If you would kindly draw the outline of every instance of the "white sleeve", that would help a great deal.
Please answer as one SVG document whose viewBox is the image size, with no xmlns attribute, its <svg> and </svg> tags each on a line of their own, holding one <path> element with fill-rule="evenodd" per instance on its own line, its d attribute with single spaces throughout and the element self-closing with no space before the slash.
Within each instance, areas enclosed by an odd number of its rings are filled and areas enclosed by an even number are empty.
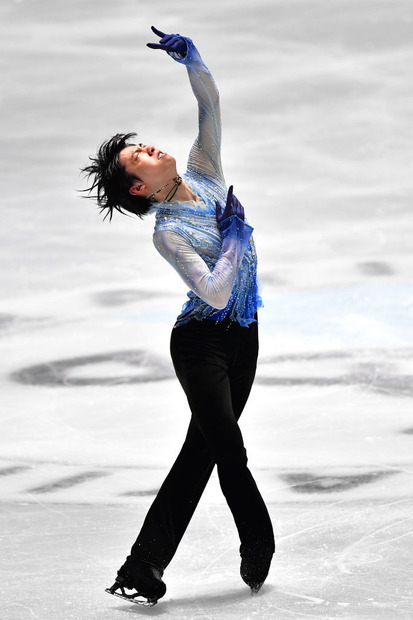
<svg viewBox="0 0 413 620">
<path fill-rule="evenodd" d="M 155 232 L 153 237 L 154 245 L 159 252 L 179 274 L 187 286 L 207 304 L 217 309 L 224 309 L 228 303 L 237 275 L 238 268 L 242 260 L 253 229 L 233 215 L 231 226 L 233 234 L 224 235 L 220 254 L 212 271 L 203 259 L 183 236 L 177 232 L 170 230 L 160 230 Z"/>
</svg>

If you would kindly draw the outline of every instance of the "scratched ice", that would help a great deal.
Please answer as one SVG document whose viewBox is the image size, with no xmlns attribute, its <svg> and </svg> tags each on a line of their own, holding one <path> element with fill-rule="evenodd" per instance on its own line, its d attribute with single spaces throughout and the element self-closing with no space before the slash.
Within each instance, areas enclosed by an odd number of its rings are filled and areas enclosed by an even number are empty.
<svg viewBox="0 0 413 620">
<path fill-rule="evenodd" d="M 412 508 L 413 282 L 411 191 L 412 18 L 413 8 L 402 0 L 355 2 L 351 0 L 293 0 L 191 3 L 187 1 L 146 3 L 99 1 L 5 0 L 0 10 L 3 63 L 1 167 L 2 225 L 0 230 L 1 354 L 0 516 L 2 536 L 1 611 L 6 620 L 52 619 L 119 620 L 132 613 L 186 620 L 264 620 L 297 618 L 386 619 L 413 618 Z M 252 598 L 238 576 L 238 541 L 216 478 L 212 480 L 177 555 L 164 576 L 169 588 L 164 599 L 152 610 L 142 610 L 105 595 L 182 440 L 189 412 L 168 360 L 169 331 L 185 295 L 185 288 L 151 246 L 152 222 L 119 217 L 103 225 L 94 208 L 74 192 L 83 185 L 77 172 L 100 141 L 118 131 L 138 130 L 140 138 L 176 155 L 182 170 L 196 127 L 196 112 L 183 68 L 146 47 L 150 25 L 193 36 L 219 84 L 223 110 L 225 171 L 255 228 L 266 307 L 261 313 L 261 355 L 257 381 L 242 422 L 251 465 L 271 510 L 278 546 L 270 577 L 259 596 Z"/>
</svg>

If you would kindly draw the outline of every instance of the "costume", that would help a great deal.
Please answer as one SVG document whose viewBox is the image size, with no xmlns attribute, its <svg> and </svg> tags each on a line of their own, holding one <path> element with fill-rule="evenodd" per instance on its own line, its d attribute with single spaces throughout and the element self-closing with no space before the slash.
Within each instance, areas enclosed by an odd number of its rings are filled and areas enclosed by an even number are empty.
<svg viewBox="0 0 413 620">
<path fill-rule="evenodd" d="M 274 550 L 273 530 L 267 509 L 247 465 L 247 456 L 237 421 L 245 405 L 254 379 L 258 349 L 257 309 L 261 306 L 257 283 L 255 246 L 251 236 L 253 228 L 234 214 L 218 227 L 215 201 L 225 204 L 227 192 L 221 166 L 220 149 L 221 138 L 218 93 L 212 77 L 190 39 L 186 39 L 187 55 L 170 53 L 177 61 L 186 65 L 191 85 L 199 105 L 199 133 L 189 155 L 188 168 L 184 178 L 197 196 L 197 200 L 189 203 L 176 202 L 155 204 L 152 209 L 156 216 L 154 243 L 158 250 L 178 272 L 190 289 L 189 298 L 177 320 L 171 335 L 171 354 L 177 376 L 187 396 L 192 415 L 187 435 L 181 451 L 151 506 L 128 560 L 148 563 L 162 573 L 171 560 L 191 518 L 216 463 L 220 484 L 234 518 L 241 540 L 241 555 L 257 548 L 271 556 Z"/>
<path fill-rule="evenodd" d="M 185 58 L 173 53 L 169 54 L 187 67 L 189 79 L 199 107 L 199 133 L 190 151 L 186 173 L 183 178 L 198 197 L 196 202 L 157 203 L 151 210 L 156 216 L 155 232 L 153 238 L 155 247 L 177 271 L 191 290 L 188 294 L 189 299 L 177 320 L 176 326 L 182 325 L 193 318 L 198 319 L 222 320 L 227 316 L 245 326 L 255 321 L 255 314 L 262 303 L 258 292 L 256 251 L 252 235 L 253 228 L 234 215 L 219 229 L 216 218 L 216 201 L 225 205 L 227 193 L 221 162 L 221 133 L 219 95 L 213 78 L 190 39 L 186 39 L 187 51 Z"/>
</svg>

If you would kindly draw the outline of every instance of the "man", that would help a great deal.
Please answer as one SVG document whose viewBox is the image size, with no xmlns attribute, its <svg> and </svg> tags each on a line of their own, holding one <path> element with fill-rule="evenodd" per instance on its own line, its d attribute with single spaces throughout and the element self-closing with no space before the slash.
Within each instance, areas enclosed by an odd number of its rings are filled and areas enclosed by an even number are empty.
<svg viewBox="0 0 413 620">
<path fill-rule="evenodd" d="M 92 163 L 83 170 L 94 179 L 89 191 L 97 190 L 95 197 L 102 210 L 112 217 L 114 210 L 131 212 L 141 217 L 148 213 L 155 213 L 156 221 L 153 240 L 156 248 L 175 269 L 190 289 L 189 298 L 175 324 L 171 338 L 171 355 L 177 376 L 187 396 L 192 416 L 184 444 L 172 468 L 153 502 L 130 554 L 118 573 L 115 584 L 106 591 L 137 603 L 142 596 L 150 606 L 165 594 L 166 587 L 162 577 L 189 523 L 213 469 L 216 463 L 221 487 L 234 519 L 240 538 L 241 576 L 253 593 L 258 592 L 267 576 L 275 546 L 272 525 L 267 509 L 247 465 L 247 458 L 238 421 L 249 395 L 255 374 L 258 349 L 257 310 L 262 304 L 258 291 L 256 270 L 257 262 L 251 227 L 245 221 L 243 208 L 232 192 L 232 185 L 227 192 L 221 165 L 221 135 L 219 97 L 213 78 L 190 39 L 176 35 L 167 35 L 152 27 L 160 42 L 148 44 L 151 49 L 163 49 L 173 58 L 186 66 L 199 111 L 199 132 L 190 152 L 187 170 L 183 178 L 177 172 L 175 158 L 151 145 L 128 143 L 135 134 L 118 134 L 102 145 Z"/>
</svg>

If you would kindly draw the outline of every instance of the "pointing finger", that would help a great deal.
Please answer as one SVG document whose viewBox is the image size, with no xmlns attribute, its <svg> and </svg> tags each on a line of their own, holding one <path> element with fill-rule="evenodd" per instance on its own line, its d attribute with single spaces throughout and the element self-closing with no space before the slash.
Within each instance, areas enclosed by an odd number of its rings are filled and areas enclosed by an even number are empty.
<svg viewBox="0 0 413 620">
<path fill-rule="evenodd" d="M 151 26 L 152 31 L 158 36 L 160 37 L 164 37 L 165 35 L 165 33 L 164 33 L 153 26 Z"/>
<path fill-rule="evenodd" d="M 169 47 L 161 44 L 148 43 L 146 44 L 149 48 L 154 49 L 161 49 L 167 51 L 169 50 Z"/>
<path fill-rule="evenodd" d="M 231 204 L 232 200 L 233 189 L 233 185 L 231 185 L 228 190 L 227 199 L 227 206 Z"/>
</svg>

